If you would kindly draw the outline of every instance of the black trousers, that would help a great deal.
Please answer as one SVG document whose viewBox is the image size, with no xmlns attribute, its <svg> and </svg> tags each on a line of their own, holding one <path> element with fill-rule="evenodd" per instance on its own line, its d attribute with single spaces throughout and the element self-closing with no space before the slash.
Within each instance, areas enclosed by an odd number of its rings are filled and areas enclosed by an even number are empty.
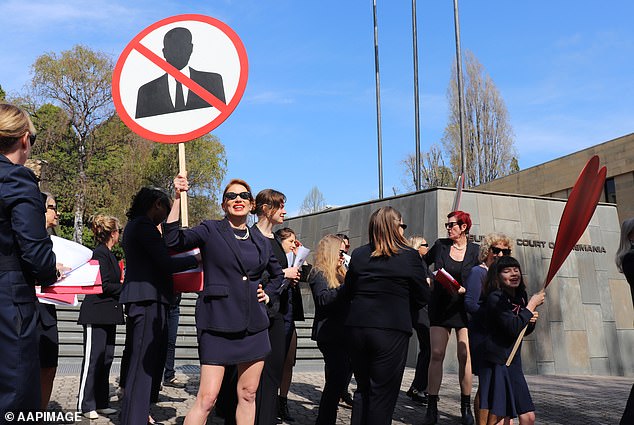
<svg viewBox="0 0 634 425">
<path fill-rule="evenodd" d="M 36 302 L 20 303 L 13 303 L 13 294 L 11 286 L 5 283 L 11 282 L 10 277 L 3 281 L 3 276 L 10 276 L 13 271 L 6 272 L 0 271 L 0 352 L 2 361 L 0 365 L 0 423 L 4 423 L 4 414 L 9 411 L 16 413 L 16 418 L 18 411 L 35 411 L 40 409 L 41 399 L 40 376 L 40 366 L 38 350 L 38 340 Z"/>
<path fill-rule="evenodd" d="M 349 348 L 352 366 L 357 383 L 357 388 L 354 395 L 351 424 L 356 425 L 391 425 L 392 417 L 400 388 L 406 361 L 409 338 L 409 334 L 405 332 L 396 330 L 355 327 L 347 327 Z"/>
<path fill-rule="evenodd" d="M 107 324 L 105 325 L 83 325 L 84 355 L 80 380 L 78 400 L 78 410 L 82 412 L 87 412 L 98 409 L 109 408 L 109 375 L 114 356 L 116 329 L 116 324 Z"/>
<path fill-rule="evenodd" d="M 428 372 L 431 354 L 430 337 L 430 328 L 423 325 L 417 324 L 414 329 L 415 329 L 419 346 L 419 353 L 418 353 L 415 371 L 415 375 L 411 386 L 419 391 L 424 391 L 427 389 L 428 381 Z"/>
<path fill-rule="evenodd" d="M 316 425 L 335 425 L 337 417 L 338 403 L 341 395 L 347 388 L 351 368 L 350 363 L 350 356 L 348 350 L 344 341 L 336 340 L 324 342 L 318 341 L 318 347 L 324 357 L 325 383 L 320 402 Z"/>
<path fill-rule="evenodd" d="M 129 360 L 125 382 L 124 396 L 121 404 L 120 425 L 131 425 L 146 424 L 148 419 L 150 403 L 157 400 L 166 356 L 167 338 L 167 305 L 155 302 L 145 302 L 143 303 L 130 303 L 126 305 L 126 309 L 128 324 L 126 328 L 126 340 L 130 338 L 130 343 L 125 345 L 129 348 Z"/>
</svg>

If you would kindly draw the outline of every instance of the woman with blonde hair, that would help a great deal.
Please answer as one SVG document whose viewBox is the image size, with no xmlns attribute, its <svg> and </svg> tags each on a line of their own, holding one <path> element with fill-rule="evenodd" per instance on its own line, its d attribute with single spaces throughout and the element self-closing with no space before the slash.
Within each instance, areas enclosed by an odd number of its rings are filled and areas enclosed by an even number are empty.
<svg viewBox="0 0 634 425">
<path fill-rule="evenodd" d="M 122 289 L 121 280 L 121 273 L 117 259 L 111 249 L 119 242 L 121 227 L 117 218 L 104 215 L 96 215 L 92 220 L 91 229 L 94 235 L 97 245 L 94 250 L 92 259 L 99 262 L 102 285 L 102 294 L 87 295 L 81 305 L 78 323 L 83 325 L 84 335 L 84 353 L 78 398 L 78 408 L 88 419 L 97 419 L 99 414 L 106 415 L 115 414 L 116 410 L 109 407 L 109 375 L 114 356 L 116 332 L 116 326 L 124 323 L 123 309 L 119 301 L 119 295 Z"/>
<path fill-rule="evenodd" d="M 357 381 L 357 388 L 354 395 L 352 414 L 352 424 L 390 424 L 398 395 L 406 361 L 409 339 L 412 332 L 412 321 L 410 309 L 417 310 L 423 307 L 429 298 L 429 288 L 425 280 L 425 269 L 417 251 L 409 247 L 402 233 L 406 227 L 399 212 L 390 206 L 379 208 L 371 215 L 369 225 L 369 243 L 356 249 L 353 253 L 345 280 L 344 294 L 350 301 L 349 310 L 345 324 L 353 371 Z"/>
<path fill-rule="evenodd" d="M 336 422 L 339 397 L 347 387 L 350 364 L 350 357 L 345 345 L 344 322 L 346 317 L 347 307 L 340 295 L 346 272 L 344 264 L 344 240 L 334 235 L 329 234 L 323 237 L 319 242 L 314 256 L 315 260 L 308 280 L 310 285 L 315 307 L 315 314 L 312 330 L 311 339 L 315 340 L 324 358 L 325 383 L 319 406 L 318 416 L 316 421 L 316 425 L 332 425 Z"/>
<path fill-rule="evenodd" d="M 52 250 L 52 243 L 46 230 L 45 208 L 36 177 L 33 172 L 24 166 L 36 140 L 35 129 L 27 113 L 14 105 L 0 103 L 0 204 L 0 354 L 2 361 L 0 368 L 0 412 L 36 411 L 41 408 L 40 367 L 38 356 L 38 341 L 35 285 L 49 285 L 55 282 L 61 273 L 56 268 L 56 257 Z"/>
</svg>

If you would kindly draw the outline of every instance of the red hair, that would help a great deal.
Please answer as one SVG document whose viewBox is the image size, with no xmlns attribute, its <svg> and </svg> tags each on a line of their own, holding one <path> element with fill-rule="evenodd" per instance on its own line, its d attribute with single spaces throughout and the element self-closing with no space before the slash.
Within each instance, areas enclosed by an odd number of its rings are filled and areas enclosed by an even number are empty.
<svg viewBox="0 0 634 425">
<path fill-rule="evenodd" d="M 470 214 L 459 210 L 449 213 L 447 216 L 448 219 L 454 217 L 455 217 L 456 221 L 459 225 L 466 224 L 467 226 L 465 233 L 468 234 L 472 225 L 472 220 L 471 222 Z"/>
</svg>

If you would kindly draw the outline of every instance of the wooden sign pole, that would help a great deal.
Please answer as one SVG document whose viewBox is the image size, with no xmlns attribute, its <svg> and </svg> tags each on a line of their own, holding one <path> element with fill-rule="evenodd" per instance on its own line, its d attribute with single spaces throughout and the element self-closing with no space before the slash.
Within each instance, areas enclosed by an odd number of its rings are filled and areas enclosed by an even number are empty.
<svg viewBox="0 0 634 425">
<path fill-rule="evenodd" d="M 187 192 L 180 192 L 181 223 L 182 227 L 189 227 L 188 222 L 188 213 Z M 186 168 L 185 145 L 184 143 L 178 143 L 179 172 L 180 175 L 186 176 L 187 174 Z"/>
</svg>

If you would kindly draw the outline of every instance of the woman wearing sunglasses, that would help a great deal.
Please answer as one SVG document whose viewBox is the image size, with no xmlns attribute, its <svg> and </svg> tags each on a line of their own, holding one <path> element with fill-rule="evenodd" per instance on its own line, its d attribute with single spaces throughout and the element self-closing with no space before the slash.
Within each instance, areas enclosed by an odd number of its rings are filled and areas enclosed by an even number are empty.
<svg viewBox="0 0 634 425">
<path fill-rule="evenodd" d="M 345 325 L 352 366 L 358 384 L 354 396 L 351 423 L 356 424 L 390 425 L 402 380 L 412 328 L 411 310 L 417 310 L 423 307 L 429 299 L 429 288 L 425 279 L 426 274 L 420 257 L 417 251 L 409 247 L 402 233 L 406 227 L 399 212 L 390 206 L 378 209 L 371 215 L 369 225 L 369 243 L 358 248 L 353 253 L 346 276 L 343 296 L 351 301 Z"/>
<path fill-rule="evenodd" d="M 481 243 L 479 256 L 481 263 L 473 268 L 467 278 L 464 285 L 466 290 L 464 303 L 466 311 L 470 317 L 468 325 L 469 341 L 471 358 L 472 372 L 475 375 L 479 375 L 479 364 L 481 363 L 482 345 L 486 337 L 486 332 L 481 315 L 481 306 L 485 300 L 483 294 L 483 290 L 488 270 L 495 260 L 502 256 L 510 256 L 512 252 L 513 242 L 508 236 L 500 233 L 491 233 L 486 235 Z M 479 387 L 474 399 L 474 407 L 476 422 L 478 422 L 479 414 L 479 402 L 480 392 Z"/>
<path fill-rule="evenodd" d="M 430 316 L 431 356 L 428 381 L 428 405 L 423 425 L 435 425 L 438 420 L 437 402 L 442 379 L 443 363 L 451 331 L 455 330 L 457 342 L 457 355 L 459 367 L 459 377 L 461 392 L 461 423 L 467 425 L 474 423 L 470 405 L 470 396 L 472 388 L 472 380 L 467 323 L 467 315 L 464 304 L 465 289 L 462 285 L 472 268 L 478 263 L 480 245 L 467 241 L 472 222 L 469 214 L 462 211 L 454 211 L 447 215 L 447 238 L 438 239 L 423 259 L 429 265 L 434 264 L 435 270 L 444 269 L 461 285 L 457 290 L 448 290 L 436 280 L 433 286 L 429 315 Z"/>
<path fill-rule="evenodd" d="M 200 387 L 194 404 L 185 418 L 184 425 L 205 424 L 208 416 L 215 404 L 225 374 L 225 366 L 236 365 L 238 376 L 237 392 L 238 403 L 235 415 L 237 425 L 254 424 L 256 410 L 255 399 L 265 358 L 271 349 L 268 333 L 269 321 L 264 303 L 270 298 L 262 291 L 262 277 L 265 272 L 270 276 L 272 292 L 278 291 L 284 275 L 282 269 L 271 248 L 271 244 L 260 232 L 252 231 L 247 227 L 247 217 L 256 208 L 250 187 L 244 180 L 232 179 L 224 190 L 221 205 L 226 217 L 221 220 L 207 220 L 192 229 L 179 229 L 178 222 L 180 211 L 180 193 L 188 189 L 187 179 L 179 174 L 174 180 L 176 196 L 165 226 L 165 236 L 168 246 L 179 251 L 200 247 L 204 274 L 204 287 L 197 301 L 196 310 L 196 320 L 201 368 Z"/>
</svg>

